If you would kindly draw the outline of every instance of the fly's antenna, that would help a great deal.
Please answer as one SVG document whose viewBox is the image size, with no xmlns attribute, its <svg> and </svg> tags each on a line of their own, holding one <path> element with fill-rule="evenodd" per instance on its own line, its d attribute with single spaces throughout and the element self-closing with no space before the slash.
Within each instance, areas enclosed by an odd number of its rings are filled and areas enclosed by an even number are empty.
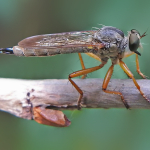
<svg viewBox="0 0 150 150">
<path fill-rule="evenodd" d="M 147 32 L 149 28 L 140 36 L 140 39 L 147 35 L 146 32 Z"/>
<path fill-rule="evenodd" d="M 0 53 L 7 54 L 14 54 L 13 49 L 14 48 L 10 47 L 8 48 L 0 48 Z"/>
</svg>

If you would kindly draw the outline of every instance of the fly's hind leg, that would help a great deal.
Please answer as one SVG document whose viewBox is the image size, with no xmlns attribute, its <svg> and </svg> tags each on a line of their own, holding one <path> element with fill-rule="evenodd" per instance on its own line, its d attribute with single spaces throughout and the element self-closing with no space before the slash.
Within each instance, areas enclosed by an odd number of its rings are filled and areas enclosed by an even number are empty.
<svg viewBox="0 0 150 150">
<path fill-rule="evenodd" d="M 81 53 L 78 53 L 79 58 L 80 60 L 81 66 L 83 70 L 86 69 L 85 67 Z M 88 55 L 93 58 L 99 60 L 97 61 L 101 61 L 101 59 L 96 55 L 92 53 L 85 53 Z M 101 43 L 100 42 L 97 46 L 98 49 L 106 47 L 105 46 L 105 45 Z M 82 78 L 83 79 L 85 79 L 87 75 L 86 74 L 82 75 L 81 79 Z M 92 46 L 92 48 L 96 46 L 94 45 L 89 45 L 90 46 L 87 46 L 91 48 Z"/>
<path fill-rule="evenodd" d="M 82 69 L 85 69 L 85 67 L 83 59 L 81 53 L 78 53 L 78 54 L 80 61 Z M 85 74 L 84 76 L 83 74 L 81 78 L 84 79 L 85 79 L 87 75 Z"/>
<path fill-rule="evenodd" d="M 78 54 L 80 61 L 82 69 L 86 69 L 84 63 L 81 53 L 78 53 Z M 92 53 L 86 53 L 87 55 L 99 61 L 101 61 L 101 59 L 96 55 Z M 84 79 L 88 76 L 86 75 L 82 75 L 82 77 L 80 78 Z"/>
<path fill-rule="evenodd" d="M 119 61 L 120 65 L 123 70 L 133 81 L 135 85 L 143 97 L 149 102 L 150 102 L 150 101 L 144 94 L 140 88 L 139 84 L 138 84 L 133 75 L 129 69 L 124 62 L 120 59 Z"/>
<path fill-rule="evenodd" d="M 105 93 L 113 94 L 120 95 L 121 98 L 124 104 L 127 109 L 129 108 L 129 106 L 125 100 L 121 92 L 114 91 L 106 90 L 109 82 L 111 78 L 113 72 L 114 66 L 114 64 L 112 64 L 107 72 L 103 82 L 102 89 Z"/>
<path fill-rule="evenodd" d="M 71 78 L 72 78 L 83 75 L 87 74 L 102 68 L 106 63 L 107 62 L 101 62 L 103 63 L 98 66 L 94 67 L 81 70 L 71 73 L 68 78 L 72 85 L 73 85 L 80 95 L 77 102 L 78 108 L 79 110 L 81 107 L 81 100 L 83 96 L 83 92 L 79 87 Z"/>
</svg>

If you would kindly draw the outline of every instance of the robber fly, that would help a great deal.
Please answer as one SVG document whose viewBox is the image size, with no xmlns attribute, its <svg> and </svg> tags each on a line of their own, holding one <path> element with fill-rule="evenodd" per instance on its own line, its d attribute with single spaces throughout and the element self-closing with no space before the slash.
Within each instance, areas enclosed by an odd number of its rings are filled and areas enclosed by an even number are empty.
<svg viewBox="0 0 150 150">
<path fill-rule="evenodd" d="M 150 101 L 144 94 L 140 88 L 139 84 L 138 84 L 133 75 L 126 65 L 122 60 L 125 57 L 127 57 L 133 54 L 136 54 L 136 64 L 138 73 L 144 78 L 146 77 L 140 72 L 139 64 L 138 55 L 142 55 L 136 50 L 141 46 L 140 39 L 145 36 L 146 31 L 142 36 L 138 31 L 134 29 L 128 32 L 128 36 L 124 35 L 123 31 L 114 27 L 108 26 L 104 26 L 97 30 L 85 31 L 73 32 L 69 32 L 53 34 L 38 35 L 26 38 L 18 43 L 18 45 L 11 48 L 1 48 L 0 51 L 2 53 L 10 54 L 14 54 L 18 56 L 27 56 L 25 57 L 34 56 L 51 56 L 59 54 L 78 53 L 81 62 L 82 70 L 77 71 L 70 74 L 68 78 L 71 83 L 74 87 L 79 93 L 80 95 L 77 102 L 79 109 L 81 106 L 81 100 L 83 96 L 83 91 L 78 86 L 72 79 L 73 78 L 82 75 L 85 79 L 85 75 L 96 70 L 100 69 L 107 63 L 108 59 L 111 59 L 112 64 L 108 70 L 104 79 L 102 87 L 102 90 L 107 93 L 120 95 L 121 98 L 126 108 L 129 108 L 129 106 L 125 100 L 121 92 L 107 90 L 107 87 L 113 72 L 114 66 L 115 64 L 119 64 L 123 70 L 133 81 L 135 85 L 143 97 L 149 102 Z M 86 69 L 83 62 L 82 57 L 80 53 L 85 53 L 90 56 L 101 61 L 101 65 Z"/>
</svg>

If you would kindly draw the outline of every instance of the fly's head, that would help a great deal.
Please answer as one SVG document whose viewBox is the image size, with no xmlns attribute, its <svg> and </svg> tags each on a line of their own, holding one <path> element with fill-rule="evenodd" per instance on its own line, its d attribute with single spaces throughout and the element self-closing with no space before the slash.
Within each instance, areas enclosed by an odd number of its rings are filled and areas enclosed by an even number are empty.
<svg viewBox="0 0 150 150">
<path fill-rule="evenodd" d="M 139 55 L 142 55 L 136 50 L 141 46 L 140 39 L 145 36 L 147 35 L 145 34 L 146 32 L 142 35 L 140 35 L 140 34 L 137 30 L 133 29 L 129 32 L 129 47 L 130 51 L 131 51 Z"/>
</svg>

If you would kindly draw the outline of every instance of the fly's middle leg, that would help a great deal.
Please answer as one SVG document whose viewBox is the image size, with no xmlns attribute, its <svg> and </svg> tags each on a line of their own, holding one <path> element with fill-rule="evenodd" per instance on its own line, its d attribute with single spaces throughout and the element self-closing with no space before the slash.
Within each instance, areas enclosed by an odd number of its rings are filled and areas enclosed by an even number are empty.
<svg viewBox="0 0 150 150">
<path fill-rule="evenodd" d="M 121 92 L 107 90 L 107 87 L 112 75 L 114 67 L 114 64 L 112 64 L 106 74 L 103 82 L 102 89 L 105 93 L 114 94 L 119 95 L 121 98 L 123 102 L 123 103 L 128 110 L 129 106 L 125 100 Z"/>
</svg>

